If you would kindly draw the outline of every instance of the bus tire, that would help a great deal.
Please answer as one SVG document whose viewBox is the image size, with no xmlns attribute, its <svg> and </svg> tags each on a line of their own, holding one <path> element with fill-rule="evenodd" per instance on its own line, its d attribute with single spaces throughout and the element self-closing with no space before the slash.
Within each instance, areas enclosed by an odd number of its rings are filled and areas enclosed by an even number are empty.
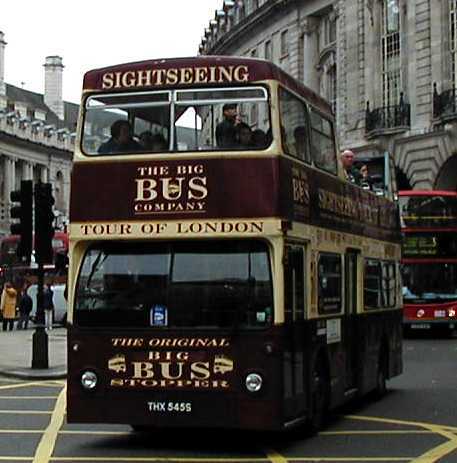
<svg viewBox="0 0 457 463">
<path fill-rule="evenodd" d="M 313 367 L 312 380 L 311 408 L 311 412 L 309 420 L 309 429 L 311 434 L 315 434 L 322 429 L 325 424 L 329 405 L 329 398 L 330 398 L 328 374 L 323 362 L 323 358 L 319 356 Z"/>
</svg>

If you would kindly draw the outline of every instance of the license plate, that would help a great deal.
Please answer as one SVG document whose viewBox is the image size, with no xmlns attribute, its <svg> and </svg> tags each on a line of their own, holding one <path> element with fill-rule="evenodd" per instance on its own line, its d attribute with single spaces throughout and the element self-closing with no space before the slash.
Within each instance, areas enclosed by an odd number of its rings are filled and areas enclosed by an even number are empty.
<svg viewBox="0 0 457 463">
<path fill-rule="evenodd" d="M 192 412 L 192 406 L 191 402 L 171 401 L 147 401 L 147 407 L 149 412 L 158 413 L 188 413 Z"/>
<path fill-rule="evenodd" d="M 442 318 L 446 317 L 446 311 L 444 310 L 435 310 L 434 312 L 434 316 L 437 318 Z"/>
<path fill-rule="evenodd" d="M 423 323 L 425 324 L 412 324 L 409 326 L 413 329 L 430 329 L 431 327 L 431 325 L 427 323 Z"/>
</svg>

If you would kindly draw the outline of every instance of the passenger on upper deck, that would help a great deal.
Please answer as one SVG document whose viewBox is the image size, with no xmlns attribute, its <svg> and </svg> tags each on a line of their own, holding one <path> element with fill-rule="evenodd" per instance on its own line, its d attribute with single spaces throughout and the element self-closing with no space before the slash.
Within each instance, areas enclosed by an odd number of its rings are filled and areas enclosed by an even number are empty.
<svg viewBox="0 0 457 463">
<path fill-rule="evenodd" d="M 223 106 L 223 112 L 224 120 L 217 125 L 216 130 L 216 138 L 217 146 L 221 148 L 232 148 L 237 146 L 238 139 L 237 126 L 241 123 L 239 116 L 237 112 L 237 105 L 234 103 L 228 103 Z"/>
<path fill-rule="evenodd" d="M 345 150 L 341 156 L 343 166 L 347 180 L 355 184 L 360 185 L 361 178 L 361 174 L 359 170 L 353 165 L 355 154 L 350 150 Z"/>
<path fill-rule="evenodd" d="M 248 149 L 253 147 L 253 135 L 251 129 L 247 123 L 241 122 L 238 126 L 238 137 L 239 147 Z"/>
<path fill-rule="evenodd" d="M 136 152 L 141 150 L 141 145 L 134 140 L 131 135 L 131 130 L 130 123 L 126 120 L 116 120 L 111 126 L 110 133 L 111 131 L 111 138 L 100 146 L 97 153 L 105 154 L 131 152 Z"/>
<path fill-rule="evenodd" d="M 164 137 L 159 133 L 153 134 L 150 130 L 143 132 L 140 136 L 140 140 L 141 150 L 144 151 L 157 152 L 161 152 L 168 151 L 167 143 Z"/>
</svg>

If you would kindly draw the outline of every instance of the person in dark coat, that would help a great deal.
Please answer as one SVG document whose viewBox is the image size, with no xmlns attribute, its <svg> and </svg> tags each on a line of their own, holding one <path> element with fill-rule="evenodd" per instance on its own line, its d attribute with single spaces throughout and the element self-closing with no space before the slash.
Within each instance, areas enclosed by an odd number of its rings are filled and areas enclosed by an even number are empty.
<svg viewBox="0 0 457 463">
<path fill-rule="evenodd" d="M 30 317 L 30 313 L 32 312 L 33 306 L 33 302 L 31 297 L 27 293 L 28 286 L 24 285 L 21 291 L 20 296 L 18 307 L 19 311 L 19 319 L 17 325 L 17 329 L 27 329 Z"/>
<path fill-rule="evenodd" d="M 216 130 L 216 140 L 218 148 L 235 148 L 238 144 L 238 126 L 240 122 L 239 116 L 237 112 L 237 105 L 228 103 L 223 106 L 223 112 L 224 120 L 217 125 Z"/>
<path fill-rule="evenodd" d="M 47 330 L 52 330 L 53 316 L 54 309 L 53 298 L 53 292 L 50 284 L 46 284 L 43 291 L 43 307 L 45 315 L 45 326 Z"/>
<path fill-rule="evenodd" d="M 104 154 L 112 154 L 130 152 L 137 152 L 141 150 L 141 145 L 132 138 L 131 132 L 132 132 L 130 124 L 127 120 L 117 120 L 112 125 L 110 129 L 111 133 L 111 138 L 100 146 L 97 153 Z"/>
</svg>

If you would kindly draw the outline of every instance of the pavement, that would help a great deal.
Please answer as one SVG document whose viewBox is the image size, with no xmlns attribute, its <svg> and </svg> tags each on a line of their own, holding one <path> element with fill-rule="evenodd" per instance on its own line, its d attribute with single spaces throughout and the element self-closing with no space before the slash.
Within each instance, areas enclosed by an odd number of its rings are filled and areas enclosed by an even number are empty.
<svg viewBox="0 0 457 463">
<path fill-rule="evenodd" d="M 36 332 L 36 328 L 33 324 L 26 330 L 17 330 L 16 328 L 12 331 L 0 331 L 0 376 L 34 380 L 43 379 L 59 379 L 66 378 L 67 372 L 67 343 L 66 328 L 54 326 L 52 330 L 46 331 L 47 335 L 48 355 L 48 368 L 32 368 L 33 348 L 33 337 Z"/>
</svg>

